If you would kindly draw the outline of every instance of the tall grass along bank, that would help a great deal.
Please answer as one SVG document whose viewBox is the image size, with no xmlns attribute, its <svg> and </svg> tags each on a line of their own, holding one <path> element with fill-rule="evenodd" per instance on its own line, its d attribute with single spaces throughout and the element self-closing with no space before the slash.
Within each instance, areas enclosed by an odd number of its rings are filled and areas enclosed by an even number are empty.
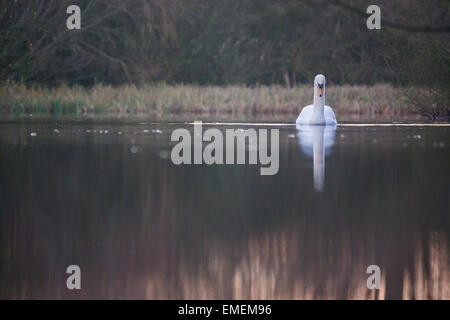
<svg viewBox="0 0 450 320">
<path fill-rule="evenodd" d="M 106 85 L 96 85 L 90 88 L 79 86 L 61 86 L 52 88 L 36 86 L 28 87 L 21 84 L 9 84 L 0 88 L 0 115 L 18 115 L 27 114 L 83 116 L 88 115 L 116 116 L 135 115 L 198 114 L 252 115 L 253 114 L 296 115 L 304 105 L 312 104 L 312 87 L 307 85 L 290 88 L 278 86 L 258 86 L 254 87 L 236 86 L 208 86 L 178 85 L 172 86 L 161 84 L 140 86 L 128 85 L 117 87 Z M 326 104 L 332 106 L 338 116 L 386 117 L 418 114 L 424 111 L 409 103 L 404 97 L 403 90 L 387 84 L 379 84 L 371 86 L 358 86 L 344 85 L 327 87 Z M 428 110 L 427 106 L 421 106 L 424 110 Z"/>
</svg>

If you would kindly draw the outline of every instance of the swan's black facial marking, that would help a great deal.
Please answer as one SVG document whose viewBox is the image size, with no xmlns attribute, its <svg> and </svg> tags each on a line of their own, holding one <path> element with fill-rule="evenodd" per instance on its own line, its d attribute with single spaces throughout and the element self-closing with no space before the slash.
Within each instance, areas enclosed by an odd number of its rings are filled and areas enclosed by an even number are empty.
<svg viewBox="0 0 450 320">
<path fill-rule="evenodd" d="M 319 84 L 321 83 L 317 83 L 318 87 L 318 91 L 319 97 L 322 97 L 323 95 L 323 85 L 324 87 L 323 83 Z"/>
</svg>

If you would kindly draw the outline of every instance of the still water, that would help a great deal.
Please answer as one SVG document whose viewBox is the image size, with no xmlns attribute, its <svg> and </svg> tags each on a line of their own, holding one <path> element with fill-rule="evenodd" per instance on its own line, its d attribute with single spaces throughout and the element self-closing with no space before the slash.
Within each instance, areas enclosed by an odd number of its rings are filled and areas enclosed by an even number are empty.
<svg viewBox="0 0 450 320">
<path fill-rule="evenodd" d="M 398 299 L 403 298 L 450 299 L 449 205 L 450 197 L 450 126 L 421 126 L 340 125 L 333 131 L 301 131 L 290 125 L 244 124 L 206 124 L 220 130 L 228 128 L 279 128 L 279 172 L 272 176 L 261 176 L 259 165 L 174 165 L 169 155 L 175 143 L 169 137 L 176 128 L 194 129 L 191 123 L 111 122 L 10 122 L 0 122 L 0 299 L 108 298 L 179 299 L 213 298 L 218 299 Z M 80 266 L 82 274 L 82 290 L 69 291 L 66 286 L 66 267 L 74 264 Z M 368 290 L 366 268 L 373 264 L 381 267 L 381 290 Z"/>
</svg>

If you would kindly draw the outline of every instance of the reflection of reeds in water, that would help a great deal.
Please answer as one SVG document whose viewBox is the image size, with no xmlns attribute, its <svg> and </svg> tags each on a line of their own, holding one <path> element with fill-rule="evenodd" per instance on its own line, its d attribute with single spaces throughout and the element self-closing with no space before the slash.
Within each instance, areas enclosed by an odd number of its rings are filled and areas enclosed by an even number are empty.
<svg viewBox="0 0 450 320">
<path fill-rule="evenodd" d="M 239 249 L 239 257 L 234 259 L 215 245 L 206 245 L 207 258 L 201 269 L 194 273 L 182 264 L 179 268 L 176 281 L 155 275 L 148 280 L 147 289 L 147 298 L 152 299 L 170 298 L 175 296 L 182 299 L 221 299 L 225 298 L 236 299 L 384 299 L 390 283 L 386 283 L 385 271 L 382 265 L 381 290 L 368 290 L 366 284 L 367 278 L 366 269 L 373 257 L 365 256 L 363 252 L 351 253 L 350 244 L 343 240 L 343 251 L 324 260 L 311 256 L 309 251 L 302 246 L 298 235 L 281 232 L 276 235 L 268 235 L 257 238 L 253 237 Z M 403 285 L 403 298 L 430 299 L 449 299 L 449 268 L 446 242 L 434 236 L 430 244 L 430 259 L 425 261 L 422 249 L 418 249 L 412 278 L 406 270 Z M 429 268 L 429 274 L 424 270 Z"/>
<path fill-rule="evenodd" d="M 443 299 L 447 300 L 450 299 L 450 272 L 449 255 L 446 241 L 441 237 L 435 234 L 431 236 L 429 247 L 429 259 L 427 264 L 422 264 L 425 259 L 424 251 L 419 245 L 414 261 L 414 275 L 408 271 L 404 270 L 402 299 Z"/>
<path fill-rule="evenodd" d="M 333 160 L 334 169 L 329 171 L 327 201 L 312 188 L 311 181 L 298 178 L 304 173 L 310 177 L 310 171 L 294 166 L 301 158 L 286 155 L 280 156 L 280 166 L 293 169 L 279 172 L 278 181 L 263 181 L 249 171 L 192 167 L 176 168 L 159 158 L 158 151 L 168 146 L 145 143 L 147 136 L 106 135 L 81 137 L 74 129 L 72 137 L 66 132 L 47 141 L 40 130 L 37 138 L 30 138 L 25 125 L 14 135 L 5 129 L 0 142 L 2 188 L 6 193 L 0 206 L 0 298 L 12 299 L 99 298 L 145 298 L 164 299 L 202 298 L 345 299 L 449 298 L 448 286 L 449 278 L 447 216 L 447 181 L 443 178 L 448 171 L 446 155 L 424 148 L 418 153 L 397 153 L 391 148 L 388 159 L 380 155 L 385 152 L 358 153 Z M 82 291 L 77 293 L 67 291 L 65 270 L 69 264 L 79 264 L 82 269 Z M 366 268 L 372 264 L 380 265 L 382 273 L 382 291 L 368 290 Z M 137 155 L 130 152 L 131 145 L 142 145 L 142 152 Z M 348 179 L 348 175 L 357 169 L 362 179 Z M 162 141 L 160 135 L 153 142 Z"/>
</svg>

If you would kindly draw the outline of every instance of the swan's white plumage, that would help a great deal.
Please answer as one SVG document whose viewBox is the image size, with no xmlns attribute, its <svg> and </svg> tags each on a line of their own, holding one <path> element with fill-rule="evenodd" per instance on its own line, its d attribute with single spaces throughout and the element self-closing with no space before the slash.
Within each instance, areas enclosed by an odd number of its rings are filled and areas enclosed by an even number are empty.
<svg viewBox="0 0 450 320">
<path fill-rule="evenodd" d="M 325 105 L 325 92 L 326 94 L 325 85 L 326 81 L 325 76 L 320 74 L 315 77 L 314 82 L 314 95 L 313 104 L 305 107 L 302 110 L 296 121 L 296 125 L 336 125 L 337 121 L 334 113 L 331 107 Z"/>
<path fill-rule="evenodd" d="M 307 125 L 311 124 L 309 123 L 313 113 L 314 105 L 309 105 L 304 107 L 301 111 L 301 112 L 296 121 L 297 126 L 298 125 Z M 333 110 L 330 106 L 325 105 L 324 108 L 324 113 L 325 123 L 322 125 L 336 125 L 337 121 Z"/>
</svg>

